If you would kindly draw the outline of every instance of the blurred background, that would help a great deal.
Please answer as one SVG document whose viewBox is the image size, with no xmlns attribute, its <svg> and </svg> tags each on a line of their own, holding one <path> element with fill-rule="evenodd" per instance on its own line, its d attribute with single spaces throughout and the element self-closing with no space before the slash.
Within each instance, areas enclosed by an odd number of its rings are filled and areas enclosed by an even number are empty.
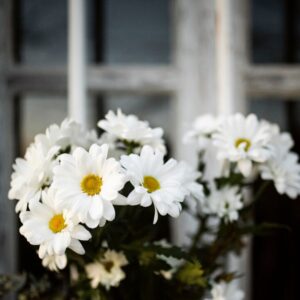
<svg viewBox="0 0 300 300">
<path fill-rule="evenodd" d="M 41 70 L 38 74 L 46 74 L 48 67 L 51 72 L 50 80 L 67 65 L 68 19 L 68 2 L 64 0 L 0 0 L 0 67 L 0 154 L 1 195 L 0 222 L 0 272 L 7 272 L 14 269 L 38 268 L 39 263 L 33 251 L 18 234 L 14 224 L 10 219 L 15 217 L 6 198 L 12 159 L 21 155 L 37 133 L 44 131 L 49 124 L 62 121 L 67 115 L 67 107 L 66 80 L 49 82 L 49 88 L 40 89 L 36 84 L 29 83 L 37 76 L 32 70 Z M 250 73 L 249 78 L 254 87 L 259 86 L 253 77 L 257 74 L 270 80 L 270 91 L 259 93 L 255 91 L 247 93 L 246 100 L 247 112 L 254 112 L 261 117 L 280 124 L 281 128 L 291 132 L 296 142 L 294 150 L 300 154 L 300 68 L 296 66 L 300 61 L 300 2 L 296 0 L 249 0 L 246 13 L 249 19 L 247 30 L 247 64 L 260 67 L 257 73 Z M 174 1 L 170 0 L 86 0 L 87 39 L 87 59 L 89 65 L 148 65 L 172 65 L 174 56 L 174 27 L 178 26 L 173 19 L 172 9 Z M 271 236 L 254 239 L 252 247 L 252 278 L 251 283 L 252 299 L 292 300 L 300 299 L 300 290 L 298 286 L 300 263 L 300 200 L 279 199 L 271 189 L 266 196 L 265 201 L 257 206 L 256 217 L 258 221 L 267 221 L 287 224 L 292 228 L 292 232 L 280 231 Z M 89 100 L 92 105 L 93 114 L 91 123 L 102 117 L 110 109 L 122 108 L 124 112 L 136 114 L 142 119 L 148 120 L 152 126 L 164 127 L 167 140 L 171 141 L 174 136 L 174 116 L 172 106 L 172 94 L 164 91 L 157 93 L 113 93 L 92 91 L 89 95 Z M 284 91 L 275 95 L 271 90 L 278 88 L 277 84 L 283 86 Z M 275 67 L 264 77 L 264 67 Z M 13 75 L 7 79 L 5 72 L 10 68 Z M 7 20 L 7 16 L 11 17 L 9 23 L 2 23 L 1 18 Z M 207 22 L 209 18 L 205 15 L 202 22 Z M 212 0 L 198 0 L 198 2 L 209 2 Z M 10 65 L 16 65 L 22 68 L 15 68 Z M 11 258 L 14 250 L 17 254 Z M 40 82 L 46 87 L 47 82 Z"/>
</svg>

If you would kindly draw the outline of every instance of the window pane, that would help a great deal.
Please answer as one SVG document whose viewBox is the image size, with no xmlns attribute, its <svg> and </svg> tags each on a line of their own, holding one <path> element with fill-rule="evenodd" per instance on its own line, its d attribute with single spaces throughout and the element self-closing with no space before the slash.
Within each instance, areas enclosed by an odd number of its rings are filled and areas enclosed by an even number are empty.
<svg viewBox="0 0 300 300">
<path fill-rule="evenodd" d="M 134 0 L 130 1 L 108 0 L 105 3 L 105 35 L 104 48 L 105 61 L 109 63 L 149 63 L 168 62 L 170 59 L 170 27 L 169 4 L 169 0 Z"/>
</svg>

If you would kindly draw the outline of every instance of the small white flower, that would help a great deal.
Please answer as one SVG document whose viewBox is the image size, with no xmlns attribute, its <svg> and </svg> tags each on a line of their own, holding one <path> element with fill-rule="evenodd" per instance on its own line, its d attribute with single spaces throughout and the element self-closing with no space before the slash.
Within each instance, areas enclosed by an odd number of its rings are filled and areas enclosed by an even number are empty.
<svg viewBox="0 0 300 300">
<path fill-rule="evenodd" d="M 201 173 L 197 171 L 188 164 L 187 163 L 182 161 L 178 163 L 178 167 L 177 170 L 178 174 L 181 174 L 182 178 L 181 179 L 182 187 L 186 190 L 185 194 L 187 195 L 186 198 L 187 203 L 192 211 L 194 211 L 199 203 L 202 203 L 204 198 L 203 185 L 197 182 L 197 180 L 201 177 Z"/>
<path fill-rule="evenodd" d="M 140 205 L 144 207 L 148 207 L 153 203 L 155 210 L 154 223 L 156 223 L 158 218 L 158 213 L 161 215 L 169 215 L 173 217 L 178 217 L 181 210 L 181 203 L 184 199 L 186 195 L 186 190 L 182 184 L 182 179 L 183 177 L 176 161 L 172 158 L 164 164 L 163 157 L 163 153 L 148 146 L 144 146 L 141 151 L 141 155 L 132 154 L 128 156 L 121 156 L 121 165 L 126 169 L 127 175 L 134 188 L 134 190 L 128 195 L 128 204 L 133 205 Z"/>
<path fill-rule="evenodd" d="M 300 168 L 299 159 L 298 155 L 294 153 L 289 151 L 293 145 L 292 137 L 286 133 L 279 134 L 279 133 L 273 137 L 270 147 L 272 148 L 273 154 L 267 162 L 260 167 L 261 177 L 266 180 L 273 180 L 276 188 L 279 194 L 287 194 L 291 198 L 296 198 L 300 193 Z"/>
<path fill-rule="evenodd" d="M 16 212 L 27 210 L 28 203 L 34 203 L 40 201 L 42 191 L 50 186 L 52 182 L 53 172 L 53 168 L 58 164 L 57 157 L 61 152 L 74 150 L 78 146 L 83 146 L 88 147 L 92 142 L 97 140 L 96 132 L 87 132 L 77 123 L 71 120 L 65 119 L 60 126 L 54 124 L 47 128 L 45 134 L 40 134 L 36 136 L 34 141 L 27 150 L 24 159 L 20 158 L 17 159 L 13 167 L 14 171 L 12 175 L 11 186 L 9 193 L 9 199 L 14 199 L 19 200 L 16 206 Z"/>
<path fill-rule="evenodd" d="M 270 156 L 270 151 L 267 146 L 271 138 L 271 129 L 268 123 L 264 122 L 259 122 L 256 116 L 252 114 L 246 117 L 240 114 L 236 114 L 223 120 L 218 127 L 217 133 L 213 134 L 214 143 L 218 149 L 218 159 L 227 159 L 231 162 L 237 163 L 237 167 L 242 174 L 247 177 L 251 174 L 253 162 L 256 163 L 264 163 Z"/>
<path fill-rule="evenodd" d="M 113 201 L 118 199 L 120 190 L 122 189 L 125 183 L 125 177 L 122 173 L 121 165 L 113 158 L 107 158 L 108 146 L 106 145 L 99 146 L 95 144 L 90 147 L 89 152 L 79 147 L 74 151 L 72 155 L 68 154 L 60 155 L 61 163 L 54 170 L 53 186 L 57 189 L 59 202 L 58 204 L 61 208 L 70 210 L 72 214 L 77 215 L 80 221 L 89 227 L 94 228 L 99 225 L 104 225 L 106 221 L 112 221 L 115 217 L 115 210 L 113 205 Z"/>
<path fill-rule="evenodd" d="M 210 141 L 211 137 L 212 134 L 216 132 L 217 129 L 221 119 L 212 115 L 208 114 L 202 116 L 200 116 L 195 120 L 193 124 L 192 129 L 187 132 L 183 139 L 184 143 L 194 143 L 197 145 L 197 149 L 200 151 L 205 150 L 208 142 Z"/>
<path fill-rule="evenodd" d="M 113 250 L 107 250 L 104 254 L 103 258 L 90 264 L 86 265 L 86 269 L 87 277 L 91 280 L 91 284 L 92 288 L 97 288 L 100 283 L 103 286 L 108 290 L 112 287 L 118 287 L 120 283 L 126 276 L 125 272 L 123 271 L 122 267 L 127 265 L 128 262 L 125 256 L 122 252 L 117 252 Z"/>
<path fill-rule="evenodd" d="M 39 142 L 31 145 L 27 150 L 25 155 L 25 159 L 20 158 L 16 159 L 16 162 L 13 167 L 14 169 L 11 180 L 11 187 L 8 196 L 11 200 L 15 199 L 19 200 L 16 206 L 16 211 L 26 211 L 28 204 L 32 204 L 40 201 L 42 190 L 50 185 L 53 175 L 52 171 L 57 162 L 54 158 L 57 153 L 58 153 L 59 147 L 53 147 L 49 150 L 44 143 Z"/>
<path fill-rule="evenodd" d="M 245 295 L 243 291 L 238 288 L 236 283 L 234 282 L 227 283 L 223 282 L 217 284 L 216 285 L 215 283 L 211 291 L 211 294 L 212 298 L 205 300 L 243 300 Z"/>
<path fill-rule="evenodd" d="M 30 210 L 20 214 L 20 218 L 23 225 L 20 227 L 20 233 L 25 236 L 25 237 L 30 244 L 39 246 L 39 255 L 42 260 L 46 256 L 50 256 L 55 255 L 62 256 L 68 248 L 79 254 L 83 255 L 85 251 L 79 240 L 85 241 L 90 239 L 91 235 L 83 226 L 79 224 L 77 220 L 69 215 L 66 211 L 59 210 L 55 205 L 56 197 L 55 193 L 53 189 L 49 189 L 47 192 L 43 192 L 42 199 L 42 203 L 38 202 L 30 206 Z"/>
<path fill-rule="evenodd" d="M 49 269 L 49 270 L 57 272 L 65 268 L 67 264 L 67 258 L 65 254 L 61 255 L 45 255 L 43 259 L 42 260 L 42 264 L 44 267 Z"/>
<path fill-rule="evenodd" d="M 205 199 L 203 204 L 202 209 L 205 214 L 215 214 L 220 218 L 224 218 L 225 220 L 230 222 L 234 221 L 238 219 L 238 211 L 244 206 L 241 200 L 242 196 L 237 187 L 232 187 L 226 186 L 219 190 L 212 184 L 210 190 L 210 194 Z"/>
<path fill-rule="evenodd" d="M 165 147 L 164 142 L 162 138 L 163 134 L 163 130 L 160 128 L 150 128 L 148 122 L 139 120 L 135 115 L 127 115 L 123 114 L 119 108 L 116 115 L 113 111 L 109 111 L 105 117 L 106 119 L 98 122 L 98 126 L 102 129 L 106 131 L 110 136 L 109 140 L 115 139 L 115 141 L 124 141 L 134 143 L 139 148 L 144 145 L 148 145 L 165 153 Z M 107 134 L 105 139 L 108 139 Z"/>
<path fill-rule="evenodd" d="M 35 143 L 41 142 L 43 144 L 48 148 L 48 150 L 55 146 L 59 146 L 61 151 L 65 151 L 69 147 L 71 152 L 73 150 L 77 147 L 82 147 L 86 149 L 90 147 L 92 143 L 97 143 L 97 135 L 95 131 L 87 131 L 78 123 L 73 120 L 69 119 L 65 119 L 60 126 L 56 124 L 49 126 L 46 130 L 45 134 L 38 134 L 35 138 Z"/>
</svg>

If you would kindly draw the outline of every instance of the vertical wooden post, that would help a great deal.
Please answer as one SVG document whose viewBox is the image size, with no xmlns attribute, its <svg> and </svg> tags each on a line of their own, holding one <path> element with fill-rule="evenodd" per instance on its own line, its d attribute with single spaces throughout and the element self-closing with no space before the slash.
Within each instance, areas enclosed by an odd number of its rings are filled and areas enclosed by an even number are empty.
<svg viewBox="0 0 300 300">
<path fill-rule="evenodd" d="M 221 114 L 228 114 L 236 112 L 245 112 L 246 110 L 245 73 L 248 61 L 248 12 L 249 14 L 248 0 L 216 0 L 216 30 L 215 34 L 216 40 L 216 58 L 217 80 L 217 90 L 218 106 L 217 111 Z"/>
<path fill-rule="evenodd" d="M 246 100 L 244 84 L 245 71 L 247 62 L 248 10 L 247 4 L 248 0 L 216 0 L 212 1 L 202 0 L 174 0 L 174 25 L 175 31 L 174 35 L 175 47 L 174 55 L 175 65 L 179 74 L 179 80 L 174 103 L 174 131 L 177 135 L 173 137 L 176 155 L 179 159 L 183 159 L 195 162 L 194 150 L 181 145 L 181 138 L 186 129 L 186 125 L 192 121 L 196 116 L 204 113 L 227 114 L 238 111 L 245 112 L 246 108 Z M 173 222 L 173 238 L 175 242 L 180 244 L 188 242 L 188 233 L 192 233 L 195 226 L 192 219 L 186 215 L 182 215 L 179 219 Z M 242 259 L 230 258 L 228 267 L 246 270 L 249 275 L 248 261 L 250 256 L 248 252 Z M 246 278 L 242 288 L 248 287 L 249 278 Z"/>
<path fill-rule="evenodd" d="M 248 44 L 249 8 L 248 0 L 216 0 L 216 50 L 218 93 L 218 113 L 223 114 L 231 114 L 235 112 L 239 112 L 246 113 L 247 109 L 247 104 L 245 82 L 246 68 L 248 64 Z M 240 286 L 244 291 L 246 295 L 245 300 L 250 298 L 251 266 L 250 268 L 251 250 L 251 239 L 247 239 L 248 246 L 244 250 L 241 257 L 233 255 L 229 255 L 228 260 L 228 271 L 238 271 L 246 275 L 238 281 Z"/>
<path fill-rule="evenodd" d="M 173 103 L 174 134 L 172 139 L 174 144 L 175 154 L 177 158 L 187 160 L 195 165 L 196 161 L 195 149 L 182 146 L 182 137 L 188 127 L 196 116 L 205 113 L 217 113 L 216 75 L 215 44 L 215 8 L 214 1 L 200 0 L 174 0 L 173 14 L 174 40 L 174 63 L 178 73 L 178 84 Z M 184 214 L 173 223 L 173 238 L 176 243 L 184 243 L 188 242 L 188 233 L 191 233 L 195 227 L 192 219 Z"/>
<path fill-rule="evenodd" d="M 86 15 L 85 11 L 86 5 L 85 0 L 69 0 L 68 25 L 68 77 L 68 106 L 69 116 L 83 125 L 87 127 L 89 117 L 87 101 L 86 76 L 86 21 L 85 19 Z"/>
<path fill-rule="evenodd" d="M 1 223 L 0 230 L 0 273 L 12 273 L 16 272 L 17 263 L 16 240 L 17 235 L 16 226 L 16 216 L 14 212 L 14 203 L 8 200 L 7 194 L 9 189 L 10 179 L 15 152 L 14 115 L 13 99 L 8 93 L 6 81 L 9 66 L 12 60 L 12 54 L 13 52 L 11 48 L 12 42 L 12 0 L 1 0 L 0 3 L 0 135 L 1 139 L 0 146 L 0 216 Z"/>
</svg>

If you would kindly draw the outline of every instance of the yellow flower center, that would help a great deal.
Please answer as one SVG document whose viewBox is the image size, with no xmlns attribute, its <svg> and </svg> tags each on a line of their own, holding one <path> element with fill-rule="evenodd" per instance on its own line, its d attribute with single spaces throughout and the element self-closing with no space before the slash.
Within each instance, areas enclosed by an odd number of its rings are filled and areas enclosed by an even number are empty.
<svg viewBox="0 0 300 300">
<path fill-rule="evenodd" d="M 94 174 L 89 174 L 82 179 L 81 184 L 81 189 L 82 191 L 90 196 L 93 196 L 99 194 L 101 191 L 102 183 L 102 178 Z"/>
<path fill-rule="evenodd" d="M 144 179 L 143 183 L 143 187 L 147 189 L 149 193 L 151 193 L 159 189 L 160 189 L 160 185 L 159 181 L 155 178 L 151 176 L 145 176 Z"/>
<path fill-rule="evenodd" d="M 62 231 L 63 229 L 67 227 L 67 224 L 66 226 L 64 218 L 62 214 L 57 214 L 56 216 L 55 214 L 49 222 L 49 226 L 50 230 L 54 233 L 58 233 Z"/>
<path fill-rule="evenodd" d="M 248 152 L 251 146 L 251 141 L 249 139 L 243 138 L 238 138 L 235 142 L 235 147 L 238 148 L 240 148 L 238 147 L 242 144 L 244 144 L 244 149 L 247 153 Z"/>
</svg>

